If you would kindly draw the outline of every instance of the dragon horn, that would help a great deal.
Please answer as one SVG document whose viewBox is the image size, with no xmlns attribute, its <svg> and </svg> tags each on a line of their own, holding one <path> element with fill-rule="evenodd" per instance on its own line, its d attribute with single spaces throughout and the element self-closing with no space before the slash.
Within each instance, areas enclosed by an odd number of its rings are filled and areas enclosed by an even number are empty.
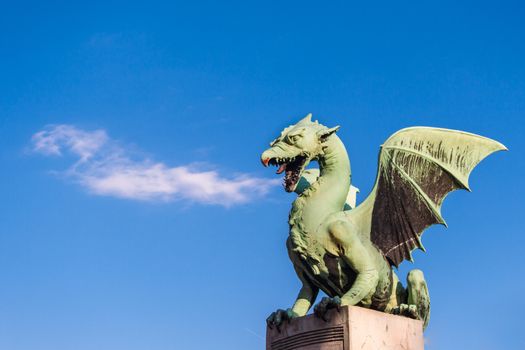
<svg viewBox="0 0 525 350">
<path fill-rule="evenodd" d="M 312 113 L 310 113 L 307 115 L 296 124 L 298 125 L 305 124 L 309 124 L 311 123 Z"/>
</svg>

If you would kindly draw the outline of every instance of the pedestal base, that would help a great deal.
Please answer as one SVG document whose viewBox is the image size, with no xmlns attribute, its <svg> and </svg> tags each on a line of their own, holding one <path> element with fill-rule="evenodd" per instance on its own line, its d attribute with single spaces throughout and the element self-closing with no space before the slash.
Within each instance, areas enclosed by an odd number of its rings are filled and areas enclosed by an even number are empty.
<svg viewBox="0 0 525 350">
<path fill-rule="evenodd" d="M 312 315 L 295 319 L 282 325 L 280 333 L 275 329 L 267 329 L 266 344 L 266 350 L 358 350 L 424 350 L 423 322 L 404 317 L 392 315 L 359 307 L 342 307 L 340 311 L 332 310 L 328 313 L 328 323 Z"/>
</svg>

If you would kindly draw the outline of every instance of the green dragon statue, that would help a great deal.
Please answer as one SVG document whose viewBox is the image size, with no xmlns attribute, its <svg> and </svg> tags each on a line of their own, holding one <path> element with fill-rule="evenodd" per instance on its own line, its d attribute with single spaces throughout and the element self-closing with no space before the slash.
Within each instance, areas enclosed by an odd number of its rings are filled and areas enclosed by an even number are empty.
<svg viewBox="0 0 525 350">
<path fill-rule="evenodd" d="M 416 127 L 399 130 L 380 147 L 378 173 L 372 192 L 362 204 L 351 210 L 346 202 L 351 184 L 350 162 L 344 145 L 336 133 L 340 126 L 329 128 L 311 120 L 311 113 L 296 124 L 285 128 L 261 156 L 262 164 L 278 166 L 277 174 L 285 173 L 283 185 L 287 192 L 295 191 L 300 194 L 293 203 L 289 218 L 289 236 L 286 243 L 289 255 L 302 286 L 293 306 L 286 310 L 279 309 L 267 318 L 268 327 L 279 327 L 284 321 L 306 315 L 321 289 L 326 295 L 314 308 L 314 314 L 325 319 L 327 310 L 345 305 L 355 305 L 419 319 L 427 326 L 430 314 L 430 298 L 422 270 L 413 270 L 408 273 L 406 289 L 392 270 L 405 260 L 412 260 L 412 251 L 417 248 L 425 251 L 420 239 L 424 230 L 432 224 L 446 224 L 440 213 L 443 200 L 449 192 L 458 189 L 469 189 L 468 182 L 469 174 L 482 159 L 494 152 L 507 149 L 500 143 L 478 135 L 453 130 L 425 127 Z M 305 169 L 313 159 L 319 163 L 319 172 Z"/>
</svg>

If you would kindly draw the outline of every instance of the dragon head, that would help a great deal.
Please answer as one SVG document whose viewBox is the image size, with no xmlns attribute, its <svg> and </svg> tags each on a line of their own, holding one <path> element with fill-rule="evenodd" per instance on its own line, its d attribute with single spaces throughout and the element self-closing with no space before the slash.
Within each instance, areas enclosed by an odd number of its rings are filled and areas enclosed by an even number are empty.
<svg viewBox="0 0 525 350">
<path fill-rule="evenodd" d="M 278 167 L 277 174 L 285 173 L 283 186 L 287 192 L 293 192 L 297 186 L 298 183 L 304 170 L 312 160 L 317 160 L 323 153 L 323 144 L 329 136 L 338 130 L 339 126 L 331 128 L 321 125 L 318 121 L 312 122 L 312 115 L 309 114 L 297 123 L 286 128 L 281 132 L 280 136 L 270 143 L 270 148 L 264 151 L 261 156 L 261 161 L 264 166 L 273 165 Z"/>
</svg>

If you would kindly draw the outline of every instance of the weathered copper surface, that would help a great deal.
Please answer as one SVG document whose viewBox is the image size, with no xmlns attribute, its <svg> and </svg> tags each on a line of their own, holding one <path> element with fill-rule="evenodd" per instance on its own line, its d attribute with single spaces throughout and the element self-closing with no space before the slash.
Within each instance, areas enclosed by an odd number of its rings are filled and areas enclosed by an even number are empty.
<svg viewBox="0 0 525 350">
<path fill-rule="evenodd" d="M 329 309 L 341 306 L 358 306 L 423 320 L 426 327 L 430 317 L 430 297 L 423 271 L 415 269 L 408 273 L 405 288 L 393 269 L 405 260 L 412 260 L 412 251 L 416 249 L 424 250 L 421 237 L 426 228 L 434 224 L 446 224 L 440 210 L 447 194 L 458 189 L 469 189 L 469 176 L 478 163 L 492 153 L 507 149 L 501 143 L 482 136 L 455 130 L 427 127 L 413 127 L 400 130 L 387 139 L 380 148 L 376 182 L 369 196 L 356 207 L 351 185 L 350 161 L 344 144 L 336 134 L 338 126 L 330 128 L 312 120 L 312 116 L 308 115 L 297 123 L 286 128 L 280 134 L 261 155 L 261 161 L 266 166 L 273 165 L 278 167 L 277 174 L 285 173 L 283 184 L 286 191 L 298 193 L 289 215 L 289 236 L 286 243 L 289 256 L 302 285 L 295 302 L 291 308 L 275 310 L 267 319 L 269 327 L 278 327 L 285 321 L 306 315 L 317 298 L 319 290 L 327 294 L 314 308 L 314 313 L 321 319 Z M 311 162 L 318 162 L 319 170 L 307 169 Z"/>
</svg>

